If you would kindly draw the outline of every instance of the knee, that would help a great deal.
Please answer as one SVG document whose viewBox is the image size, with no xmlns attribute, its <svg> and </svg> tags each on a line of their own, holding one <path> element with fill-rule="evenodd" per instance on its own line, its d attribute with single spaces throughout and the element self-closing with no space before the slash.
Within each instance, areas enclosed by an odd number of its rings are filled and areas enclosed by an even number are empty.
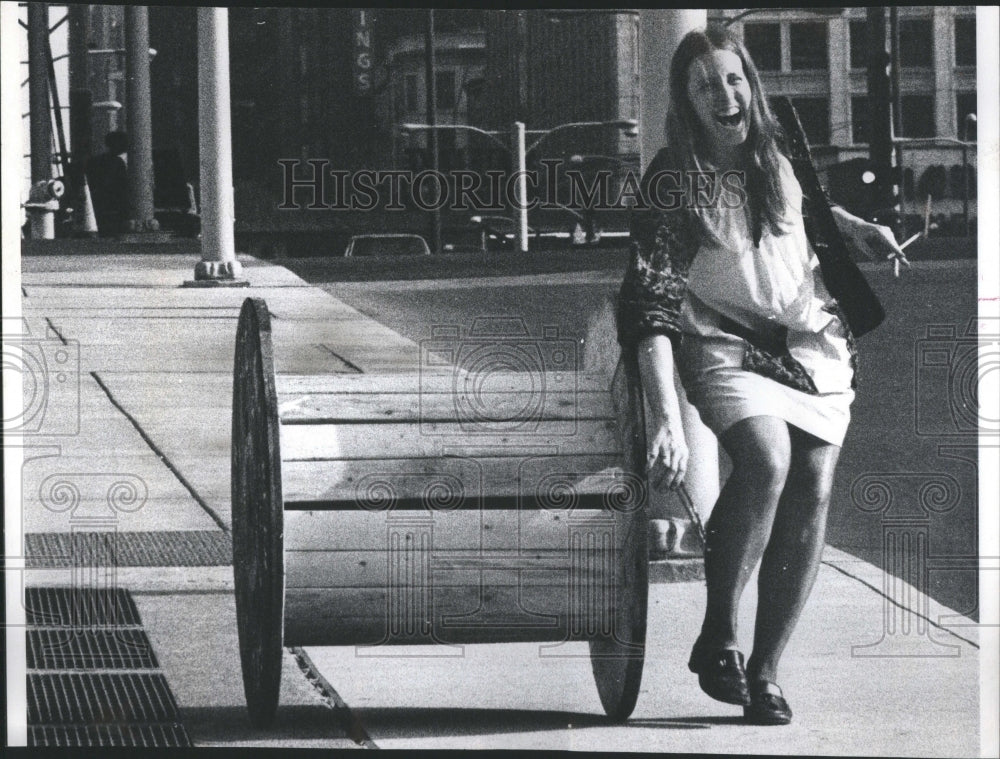
<svg viewBox="0 0 1000 759">
<path fill-rule="evenodd" d="M 832 473 L 823 468 L 807 466 L 801 468 L 793 467 L 789 473 L 786 488 L 789 498 L 795 501 L 797 510 L 804 516 L 817 519 L 824 519 L 832 498 L 833 482 Z"/>
<path fill-rule="evenodd" d="M 781 493 L 784 488 L 789 473 L 790 463 L 790 455 L 788 450 L 779 446 L 757 449 L 752 455 L 740 461 L 734 461 L 734 471 L 740 472 L 743 481 L 749 488 L 777 495 Z"/>
</svg>

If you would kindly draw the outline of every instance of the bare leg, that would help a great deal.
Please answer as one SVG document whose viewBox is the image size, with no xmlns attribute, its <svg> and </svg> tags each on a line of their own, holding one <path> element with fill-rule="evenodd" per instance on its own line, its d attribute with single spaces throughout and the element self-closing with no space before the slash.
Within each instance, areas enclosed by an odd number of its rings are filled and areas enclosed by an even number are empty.
<svg viewBox="0 0 1000 759">
<path fill-rule="evenodd" d="M 758 579 L 759 593 L 753 651 L 747 663 L 748 679 L 775 681 L 779 659 L 809 595 L 817 573 L 825 540 L 825 531 L 833 478 L 840 449 L 791 426 L 791 465 L 774 521 L 770 540 L 764 553 Z"/>
<path fill-rule="evenodd" d="M 737 615 L 741 594 L 765 548 L 788 472 L 791 449 L 788 424 L 779 418 L 759 416 L 742 420 L 724 433 L 720 440 L 733 461 L 733 470 L 721 492 L 706 528 L 705 566 L 707 590 L 706 614 L 697 647 L 707 650 L 737 647 Z"/>
</svg>

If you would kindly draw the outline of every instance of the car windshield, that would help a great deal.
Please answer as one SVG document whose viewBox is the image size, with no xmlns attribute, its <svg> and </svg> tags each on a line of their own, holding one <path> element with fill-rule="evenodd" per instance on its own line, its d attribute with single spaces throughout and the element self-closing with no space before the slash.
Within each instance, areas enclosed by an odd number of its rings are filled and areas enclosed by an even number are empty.
<svg viewBox="0 0 1000 759">
<path fill-rule="evenodd" d="M 356 236 L 351 243 L 351 256 L 380 256 L 421 255 L 426 253 L 427 249 L 422 239 L 418 236 Z"/>
</svg>

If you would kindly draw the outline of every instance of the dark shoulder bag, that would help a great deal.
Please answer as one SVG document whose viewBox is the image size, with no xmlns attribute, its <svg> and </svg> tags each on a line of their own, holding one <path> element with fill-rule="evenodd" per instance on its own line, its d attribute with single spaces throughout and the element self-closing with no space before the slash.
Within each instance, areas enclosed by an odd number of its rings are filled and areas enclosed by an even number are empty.
<svg viewBox="0 0 1000 759">
<path fill-rule="evenodd" d="M 879 326 L 885 316 L 883 307 L 858 267 L 850 256 L 828 204 L 811 159 L 808 143 L 795 110 L 787 96 L 775 97 L 770 103 L 785 134 L 793 169 L 805 195 L 810 199 L 810 212 L 814 223 L 806 225 L 807 236 L 816 253 L 827 290 L 838 302 L 855 337 L 859 337 Z"/>
</svg>

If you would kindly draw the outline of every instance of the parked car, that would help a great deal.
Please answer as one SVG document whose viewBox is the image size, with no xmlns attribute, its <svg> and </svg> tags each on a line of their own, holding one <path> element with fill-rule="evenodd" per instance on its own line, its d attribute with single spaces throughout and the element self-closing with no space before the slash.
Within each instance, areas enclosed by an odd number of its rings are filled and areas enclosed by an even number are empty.
<svg viewBox="0 0 1000 759">
<path fill-rule="evenodd" d="M 383 234 L 366 234 L 351 236 L 344 253 L 344 257 L 379 256 L 422 255 L 429 255 L 431 251 L 423 237 L 415 234 L 391 233 Z"/>
</svg>

